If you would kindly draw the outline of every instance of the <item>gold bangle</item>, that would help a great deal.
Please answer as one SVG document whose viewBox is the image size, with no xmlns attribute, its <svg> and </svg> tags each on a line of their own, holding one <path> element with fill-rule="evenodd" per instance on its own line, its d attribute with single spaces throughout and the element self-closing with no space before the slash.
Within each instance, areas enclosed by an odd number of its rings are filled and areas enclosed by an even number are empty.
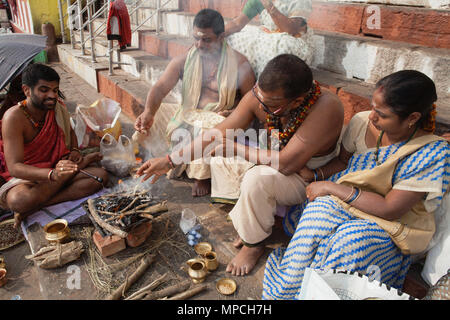
<svg viewBox="0 0 450 320">
<path fill-rule="evenodd" d="M 350 194 L 344 199 L 342 200 L 345 202 L 346 202 L 353 196 L 355 189 L 354 185 L 353 187 L 352 185 L 352 189 Z"/>
</svg>

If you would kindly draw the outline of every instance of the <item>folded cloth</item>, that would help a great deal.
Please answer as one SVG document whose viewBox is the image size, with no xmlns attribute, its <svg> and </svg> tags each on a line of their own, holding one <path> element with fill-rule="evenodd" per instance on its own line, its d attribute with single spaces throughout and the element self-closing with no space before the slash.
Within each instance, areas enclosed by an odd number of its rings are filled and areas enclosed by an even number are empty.
<svg viewBox="0 0 450 320">
<path fill-rule="evenodd" d="M 35 223 L 39 223 L 41 227 L 44 226 L 50 222 L 56 219 L 65 219 L 69 224 L 82 216 L 84 216 L 86 213 L 82 206 L 83 202 L 90 198 L 95 198 L 100 196 L 105 193 L 105 189 L 86 197 L 73 201 L 69 201 L 46 207 L 32 214 L 23 220 L 21 224 L 22 231 L 28 242 L 27 231 L 28 227 Z"/>
</svg>

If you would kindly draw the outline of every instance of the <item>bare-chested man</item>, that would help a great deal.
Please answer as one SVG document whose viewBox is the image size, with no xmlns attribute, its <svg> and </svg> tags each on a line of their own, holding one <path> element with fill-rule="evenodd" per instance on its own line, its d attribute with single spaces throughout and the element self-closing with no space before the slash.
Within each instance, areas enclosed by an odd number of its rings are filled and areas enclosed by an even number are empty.
<svg viewBox="0 0 450 320">
<path fill-rule="evenodd" d="M 194 20 L 193 35 L 196 44 L 186 53 L 172 59 L 162 76 L 152 88 L 148 94 L 144 111 L 136 120 L 134 129 L 147 135 L 154 122 L 156 113 L 160 107 L 163 99 L 175 86 L 179 79 L 183 80 L 182 104 L 168 125 L 166 133 L 169 141 L 173 132 L 183 124 L 183 111 L 197 108 L 216 112 L 227 117 L 240 99 L 251 89 L 255 82 L 255 76 L 247 59 L 242 55 L 228 46 L 223 37 L 224 27 L 223 17 L 217 11 L 209 9 L 202 9 L 196 16 Z M 192 191 L 192 196 L 204 196 L 210 192 L 210 171 L 201 166 L 191 166 L 186 169 L 187 175 L 195 181 Z"/>
<path fill-rule="evenodd" d="M 25 100 L 7 110 L 1 121 L 0 154 L 0 174 L 4 182 L 0 187 L 0 207 L 14 211 L 15 224 L 16 228 L 25 216 L 43 207 L 67 201 L 79 199 L 94 193 L 102 188 L 102 184 L 83 174 L 78 170 L 82 169 L 103 179 L 103 183 L 107 182 L 108 176 L 105 170 L 101 168 L 90 166 L 92 162 L 100 161 L 101 155 L 97 152 L 83 157 L 77 147 L 76 135 L 70 126 L 70 116 L 66 108 L 58 98 L 60 77 L 55 70 L 45 65 L 39 64 L 32 64 L 25 69 L 22 75 L 22 87 L 26 96 Z"/>
<path fill-rule="evenodd" d="M 303 61 L 294 55 L 285 54 L 276 57 L 269 62 L 258 79 L 258 83 L 241 101 L 234 112 L 225 120 L 213 129 L 196 138 L 191 144 L 162 158 L 151 159 L 143 164 L 137 173 L 145 176 L 144 181 L 154 175 L 153 182 L 175 165 L 193 159 L 198 152 L 193 151 L 200 147 L 202 151 L 209 147 L 213 139 L 216 145 L 211 153 L 216 156 L 223 155 L 231 156 L 235 154 L 253 163 L 244 174 L 240 186 L 240 196 L 230 215 L 234 226 L 240 237 L 235 243 L 236 248 L 242 246 L 239 252 L 227 266 L 227 271 L 235 275 L 245 275 L 252 270 L 264 250 L 263 241 L 270 236 L 274 223 L 277 204 L 286 206 L 301 203 L 306 200 L 306 183 L 298 174 L 304 166 L 314 169 L 331 160 L 337 153 L 337 143 L 342 129 L 344 116 L 343 107 L 336 95 L 318 85 L 313 79 L 311 70 Z M 279 141 L 280 146 L 279 150 L 256 149 L 226 139 L 226 129 L 246 129 L 255 118 L 267 123 L 273 139 Z M 229 177 L 229 171 L 220 178 L 220 184 L 225 185 L 234 183 Z M 217 130 L 214 139 L 209 138 L 213 130 Z M 279 129 L 278 135 L 273 129 Z"/>
</svg>

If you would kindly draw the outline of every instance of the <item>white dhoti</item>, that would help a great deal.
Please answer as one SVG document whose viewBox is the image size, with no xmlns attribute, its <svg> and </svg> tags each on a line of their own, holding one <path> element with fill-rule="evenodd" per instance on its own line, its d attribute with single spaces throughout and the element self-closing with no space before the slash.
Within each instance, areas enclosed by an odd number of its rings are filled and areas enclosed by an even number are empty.
<svg viewBox="0 0 450 320">
<path fill-rule="evenodd" d="M 278 206 L 291 206 L 304 202 L 306 198 L 306 188 L 307 184 L 298 174 L 284 175 L 274 168 L 263 165 L 255 165 L 242 159 L 236 162 L 234 158 L 211 159 L 212 195 L 213 200 L 220 198 L 224 202 L 239 198 L 230 214 L 234 227 L 243 241 L 249 244 L 259 243 L 271 235 Z M 307 164 L 307 168 L 314 169 L 324 165 L 338 155 L 339 146 L 333 152 L 325 156 L 312 158 Z"/>
</svg>

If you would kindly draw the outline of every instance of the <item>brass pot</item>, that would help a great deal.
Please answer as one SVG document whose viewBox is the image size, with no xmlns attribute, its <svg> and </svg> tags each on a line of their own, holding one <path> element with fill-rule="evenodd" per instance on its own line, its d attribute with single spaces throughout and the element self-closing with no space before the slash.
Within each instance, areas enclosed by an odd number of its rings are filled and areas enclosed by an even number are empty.
<svg viewBox="0 0 450 320">
<path fill-rule="evenodd" d="M 209 271 L 213 271 L 217 269 L 219 265 L 218 261 L 217 260 L 217 254 L 213 251 L 209 251 L 204 254 L 204 259 L 206 266 Z"/>
<path fill-rule="evenodd" d="M 47 240 L 50 242 L 62 243 L 63 242 L 69 237 L 70 233 L 70 229 L 69 229 L 67 220 L 63 219 L 57 219 L 53 221 L 44 226 L 45 238 Z"/>
<path fill-rule="evenodd" d="M 204 281 L 208 272 L 204 261 L 199 259 L 191 259 L 187 261 L 188 266 L 189 266 L 188 270 L 188 274 L 191 278 L 195 284 L 200 283 Z"/>
</svg>

